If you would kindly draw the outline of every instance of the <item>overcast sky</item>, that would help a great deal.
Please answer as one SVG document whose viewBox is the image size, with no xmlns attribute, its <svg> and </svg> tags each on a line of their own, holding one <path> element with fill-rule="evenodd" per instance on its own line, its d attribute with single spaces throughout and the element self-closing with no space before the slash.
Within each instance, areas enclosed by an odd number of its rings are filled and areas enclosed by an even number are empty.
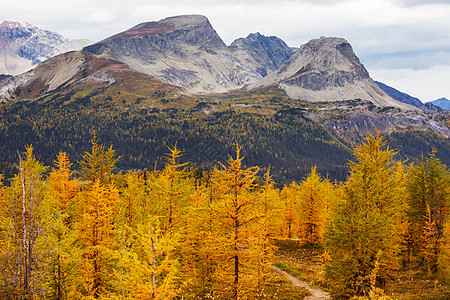
<svg viewBox="0 0 450 300">
<path fill-rule="evenodd" d="M 161 20 L 166 17 L 184 14 L 201 14 L 208 17 L 212 25 L 225 42 L 229 44 L 235 39 L 256 32 L 266 35 L 274 35 L 284 40 L 289 46 L 298 47 L 311 39 L 323 36 L 332 36 L 343 37 L 351 43 L 356 54 L 368 70 L 372 78 L 394 87 L 424 101 L 434 100 L 441 97 L 450 98 L 450 0 L 289 0 L 285 1 L 265 0 L 74 0 L 34 0 L 10 1 L 2 0 L 0 4 L 0 19 L 25 21 L 41 28 L 57 32 L 71 39 L 85 38 L 97 41 L 127 29 L 141 22 Z"/>
</svg>

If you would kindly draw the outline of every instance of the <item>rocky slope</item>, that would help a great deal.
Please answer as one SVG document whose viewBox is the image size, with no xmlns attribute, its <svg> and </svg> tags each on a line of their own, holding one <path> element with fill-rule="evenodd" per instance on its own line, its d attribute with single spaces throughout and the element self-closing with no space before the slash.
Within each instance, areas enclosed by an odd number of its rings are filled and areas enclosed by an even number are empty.
<svg viewBox="0 0 450 300">
<path fill-rule="evenodd" d="M 387 94 L 396 100 L 404 103 L 412 105 L 416 107 L 421 107 L 424 105 L 418 98 L 414 97 L 411 96 L 398 90 L 383 83 L 376 81 L 374 82 Z"/>
<path fill-rule="evenodd" d="M 395 132 L 402 132 L 406 131 L 417 132 L 429 130 L 440 134 L 448 138 L 450 135 L 450 128 L 437 121 L 424 111 L 418 109 L 414 110 L 406 110 L 390 106 L 381 107 L 373 105 L 371 101 L 357 100 L 353 101 L 340 101 L 324 103 L 318 102 L 308 109 L 302 109 L 299 113 L 305 118 L 321 124 L 335 134 L 339 136 L 344 140 L 354 143 L 360 143 L 365 136 L 377 130 L 386 135 Z"/>
<path fill-rule="evenodd" d="M 115 84 L 119 86 L 117 93 L 124 92 L 128 92 L 130 82 L 137 79 L 139 87 L 154 84 L 155 80 L 153 77 L 140 73 L 128 67 L 124 63 L 99 57 L 91 53 L 82 51 L 73 51 L 59 55 L 40 64 L 35 68 L 29 71 L 16 76 L 5 76 L 0 79 L 0 102 L 5 102 L 19 100 L 35 100 L 54 95 L 59 96 L 66 94 L 71 95 L 79 94 L 81 96 L 86 96 L 96 94 Z M 163 83 L 163 90 L 169 90 L 177 92 L 180 88 Z M 148 99 L 152 97 L 155 89 L 151 89 L 151 95 L 147 95 Z M 136 91 L 136 85 L 132 89 Z"/>
<path fill-rule="evenodd" d="M 69 40 L 56 33 L 40 29 L 24 22 L 10 21 L 5 21 L 0 24 L 0 74 L 4 74 L 17 75 L 29 70 L 44 61 L 59 54 L 74 50 L 79 50 L 92 42 L 85 40 Z"/>
<path fill-rule="evenodd" d="M 154 76 L 166 82 L 181 86 L 194 93 L 226 92 L 243 86 L 262 77 L 250 67 L 241 62 L 230 50 L 214 30 L 206 17 L 198 15 L 188 15 L 167 18 L 156 22 L 142 23 L 124 32 L 115 35 L 83 49 L 103 57 L 122 61 L 138 71 Z"/>
<path fill-rule="evenodd" d="M 261 33 L 253 33 L 244 38 L 240 38 L 236 40 L 229 46 L 235 56 L 236 56 L 243 62 L 249 65 L 264 78 L 269 73 L 276 70 L 281 67 L 284 62 L 291 57 L 294 52 L 284 41 L 277 37 L 273 36 L 268 37 L 260 34 Z"/>
<path fill-rule="evenodd" d="M 407 109 L 414 109 L 410 106 L 396 101 L 390 97 L 377 86 L 370 77 L 367 71 L 353 51 L 352 46 L 343 38 L 327 38 L 323 37 L 319 39 L 313 39 L 303 46 L 284 63 L 280 69 L 271 73 L 259 81 L 249 86 L 249 88 L 258 88 L 270 85 L 277 85 L 284 90 L 291 97 L 308 101 L 336 101 L 358 99 L 368 100 L 379 106 L 392 106 Z"/>
</svg>

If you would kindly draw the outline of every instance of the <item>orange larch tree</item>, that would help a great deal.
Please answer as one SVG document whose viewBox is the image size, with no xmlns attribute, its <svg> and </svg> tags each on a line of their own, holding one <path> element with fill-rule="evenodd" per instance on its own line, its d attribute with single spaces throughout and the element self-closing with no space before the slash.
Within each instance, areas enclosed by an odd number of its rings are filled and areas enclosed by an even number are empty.
<svg viewBox="0 0 450 300">
<path fill-rule="evenodd" d="M 115 204 L 118 200 L 119 195 L 117 190 L 114 186 L 101 184 L 97 179 L 92 186 L 87 190 L 81 193 L 78 199 L 83 209 L 77 223 L 78 237 L 82 255 L 81 266 L 81 272 L 83 279 L 80 285 L 83 295 L 98 298 L 99 296 L 112 290 L 111 284 L 113 275 L 111 271 L 113 268 L 112 254 L 114 249 L 115 223 L 114 225 L 115 208 Z"/>
<path fill-rule="evenodd" d="M 1 293 L 2 297 L 16 299 L 30 299 L 46 293 L 46 287 L 42 284 L 44 275 L 42 271 L 43 263 L 42 252 L 37 243 L 38 239 L 43 233 L 40 213 L 45 187 L 43 176 L 46 169 L 34 156 L 32 146 L 27 146 L 24 154 L 19 153 L 19 173 L 11 180 L 11 185 L 5 192 L 4 209 L 1 213 L 2 219 L 3 248 L 1 252 L 1 276 L 2 286 Z"/>
<path fill-rule="evenodd" d="M 298 215 L 296 212 L 297 202 L 299 190 L 299 186 L 296 182 L 292 182 L 289 186 L 284 186 L 280 193 L 280 197 L 282 204 L 282 209 L 280 214 L 283 216 L 283 222 L 280 228 L 280 235 L 286 238 L 291 238 L 298 237 Z"/>
<path fill-rule="evenodd" d="M 324 231 L 327 221 L 327 210 L 330 194 L 329 186 L 327 182 L 323 180 L 317 172 L 316 167 L 312 167 L 310 173 L 304 181 L 300 185 L 297 209 L 299 222 L 299 236 L 303 243 L 312 244 L 322 244 Z"/>
<path fill-rule="evenodd" d="M 43 249 L 45 249 L 47 260 L 48 278 L 47 280 L 49 297 L 60 300 L 74 297 L 76 293 L 76 285 L 74 281 L 77 271 L 77 267 L 79 259 L 79 251 L 76 245 L 77 235 L 74 224 L 77 213 L 74 200 L 77 195 L 79 186 L 76 179 L 72 179 L 73 173 L 70 169 L 71 165 L 66 154 L 63 152 L 59 153 L 55 162 L 55 166 L 51 171 L 47 179 L 47 188 L 42 207 L 42 218 L 44 235 L 40 240 Z"/>
<path fill-rule="evenodd" d="M 214 181 L 219 191 L 218 199 L 213 208 L 220 227 L 216 237 L 220 244 L 221 260 L 216 273 L 223 285 L 221 289 L 224 298 L 239 299 L 251 298 L 253 293 L 257 290 L 258 281 L 257 272 L 259 248 L 257 219 L 262 218 L 262 214 L 254 209 L 257 195 L 254 191 L 256 187 L 255 181 L 259 167 L 244 169 L 242 163 L 243 158 L 240 154 L 240 147 L 236 145 L 236 158 L 229 157 L 227 165 L 221 165 L 223 169 L 216 172 Z"/>
</svg>

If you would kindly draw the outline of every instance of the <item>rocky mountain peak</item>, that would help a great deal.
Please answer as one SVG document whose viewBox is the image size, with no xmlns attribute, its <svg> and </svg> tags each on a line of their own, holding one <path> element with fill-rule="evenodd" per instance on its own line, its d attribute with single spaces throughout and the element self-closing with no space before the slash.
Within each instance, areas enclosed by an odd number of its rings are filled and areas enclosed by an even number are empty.
<svg viewBox="0 0 450 300">
<path fill-rule="evenodd" d="M 181 16 L 170 17 L 156 22 L 147 22 L 139 24 L 135 26 L 130 29 L 116 35 L 115 35 L 109 39 L 122 38 L 130 38 L 139 36 L 161 34 L 166 34 L 170 32 L 184 28 L 185 29 L 202 26 L 211 27 L 207 18 L 203 16 L 199 15 L 183 15 Z"/>
<path fill-rule="evenodd" d="M 202 25 L 211 26 L 209 22 L 208 18 L 202 15 L 197 15 L 193 14 L 195 15 L 183 15 L 170 17 L 166 18 L 161 21 L 163 23 L 167 23 L 172 24 L 177 28 L 185 27 L 190 26 L 197 26 Z"/>
<path fill-rule="evenodd" d="M 290 97 L 310 101 L 334 101 L 360 99 L 371 101 L 377 106 L 393 106 L 405 109 L 413 109 L 413 107 L 397 101 L 390 97 L 377 86 L 370 77 L 367 71 L 354 52 L 349 42 L 342 38 L 334 37 L 322 37 L 318 39 L 314 39 L 303 45 L 280 68 L 254 84 L 250 85 L 250 88 L 256 88 L 274 84 L 285 90 Z"/>
<path fill-rule="evenodd" d="M 355 72 L 361 79 L 365 78 L 369 78 L 368 72 L 360 62 L 349 42 L 342 38 L 334 37 L 320 37 L 322 38 L 312 40 L 300 47 L 293 60 L 296 61 L 299 59 L 303 62 L 307 62 L 300 71 L 303 72 L 314 70 L 329 69 L 333 69 L 348 72 Z"/>
<path fill-rule="evenodd" d="M 105 51 L 106 45 L 114 41 L 117 43 L 121 40 L 129 41 L 143 38 L 147 39 L 158 40 L 160 50 L 171 50 L 166 48 L 167 44 L 171 42 L 185 43 L 189 45 L 196 46 L 207 49 L 223 49 L 227 47 L 214 30 L 206 17 L 199 15 L 182 15 L 167 18 L 157 21 L 141 23 L 125 31 L 108 38 L 96 44 L 86 48 L 85 50 L 96 54 L 100 54 Z"/>
<path fill-rule="evenodd" d="M 442 98 L 429 102 L 445 110 L 450 110 L 450 100 L 446 98 Z"/>
<path fill-rule="evenodd" d="M 230 48 L 236 56 L 246 63 L 252 65 L 259 74 L 264 77 L 270 72 L 275 70 L 282 66 L 282 65 L 294 52 L 284 41 L 277 37 L 273 36 L 264 36 L 258 32 L 249 34 L 246 38 L 240 38 L 234 41 L 230 46 Z"/>
<path fill-rule="evenodd" d="M 62 53 L 73 50 L 78 50 L 92 42 L 85 40 L 70 40 L 65 38 L 61 35 L 56 33 L 41 29 L 37 27 L 21 21 L 3 21 L 0 25 L 0 73 L 15 75 L 22 73 L 32 68 L 42 62 L 50 58 Z"/>
<path fill-rule="evenodd" d="M 126 63 L 133 68 L 146 74 L 154 76 L 163 81 L 184 87 L 191 92 L 196 93 L 223 92 L 239 88 L 248 83 L 255 81 L 261 77 L 258 73 L 241 62 L 229 49 L 213 28 L 206 17 L 198 15 L 184 15 L 167 18 L 159 21 L 142 23 L 130 29 L 87 47 L 84 50 L 104 57 L 121 61 Z"/>
<path fill-rule="evenodd" d="M 1 23 L 0 24 L 0 28 L 15 28 L 19 27 L 24 28 L 30 28 L 35 27 L 27 23 L 22 21 L 6 20 Z"/>
</svg>

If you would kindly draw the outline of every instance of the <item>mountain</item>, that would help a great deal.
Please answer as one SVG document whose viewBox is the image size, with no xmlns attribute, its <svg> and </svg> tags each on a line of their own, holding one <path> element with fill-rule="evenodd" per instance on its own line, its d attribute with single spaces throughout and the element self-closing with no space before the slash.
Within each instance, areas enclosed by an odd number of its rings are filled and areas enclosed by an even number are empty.
<svg viewBox="0 0 450 300">
<path fill-rule="evenodd" d="M 440 107 L 445 110 L 450 110 L 450 100 L 449 100 L 445 98 L 441 98 L 430 102 L 431 103 L 439 107 Z"/>
<path fill-rule="evenodd" d="M 331 179 L 344 179 L 348 171 L 345 165 L 351 157 L 351 146 L 360 144 L 369 133 L 379 130 L 393 148 L 399 149 L 401 160 L 415 158 L 436 148 L 440 159 L 446 164 L 450 163 L 450 113 L 429 108 L 430 113 L 392 99 L 377 87 L 347 41 L 337 38 L 326 38 L 310 41 L 282 63 L 282 57 L 270 56 L 271 50 L 281 45 L 280 40 L 255 34 L 243 39 L 228 48 L 219 37 L 204 16 L 181 16 L 143 24 L 86 48 L 91 51 L 71 51 L 50 58 L 29 71 L 15 76 L 0 75 L 0 114 L 0 172 L 10 178 L 17 170 L 17 151 L 31 143 L 35 148 L 37 157 L 48 165 L 52 164 L 58 151 L 66 151 L 73 162 L 81 159 L 81 154 L 90 149 L 93 129 L 106 146 L 113 145 L 121 159 L 119 166 L 122 170 L 151 168 L 164 165 L 162 158 L 170 146 L 177 144 L 185 153 L 184 159 L 197 168 L 210 169 L 233 153 L 236 143 L 243 147 L 246 165 L 259 165 L 264 172 L 272 165 L 277 182 L 302 179 L 315 164 L 323 175 L 329 174 Z M 246 89 L 246 83 L 261 77 L 256 71 L 256 52 L 261 54 L 261 68 L 283 63 L 280 68 L 270 73 L 253 89 Z M 200 93 L 202 84 L 215 84 L 213 91 L 235 89 L 226 93 L 192 94 L 188 92 L 193 90 Z M 237 74 L 254 74 L 235 84 L 230 80 Z M 221 76 L 228 78 L 225 87 L 214 81 Z M 187 84 L 191 74 L 199 82 Z M 227 59 L 232 59 L 237 65 L 227 64 Z M 301 97 L 291 91 L 303 91 Z"/>
<path fill-rule="evenodd" d="M 121 61 L 139 71 L 156 77 L 163 81 L 181 86 L 193 93 L 227 92 L 241 87 L 260 78 L 259 74 L 236 57 L 214 30 L 206 17 L 198 15 L 187 15 L 167 18 L 156 22 L 149 22 L 140 24 L 124 32 L 115 35 L 90 46 L 84 48 L 84 50 L 104 57 Z"/>
<path fill-rule="evenodd" d="M 263 77 L 265 77 L 268 73 L 280 68 L 285 61 L 291 57 L 294 52 L 284 41 L 277 37 L 273 36 L 268 37 L 260 34 L 261 33 L 253 33 L 244 38 L 240 38 L 234 41 L 229 47 L 235 56 L 236 56 L 243 62 L 249 65 Z"/>
<path fill-rule="evenodd" d="M 356 99 L 368 100 L 379 106 L 392 106 L 404 109 L 412 109 L 412 107 L 394 100 L 385 93 L 373 82 L 364 66 L 360 63 L 351 46 L 344 38 L 328 38 L 322 37 L 318 39 L 313 39 L 304 45 L 284 63 L 282 67 L 255 83 L 250 85 L 249 88 L 258 88 L 271 85 L 276 85 L 283 89 L 290 97 L 310 101 L 336 101 Z"/>
<path fill-rule="evenodd" d="M 440 107 L 433 104 L 429 102 L 425 102 L 423 106 L 420 107 L 421 110 L 428 114 L 438 114 L 443 112 L 443 109 Z"/>
<path fill-rule="evenodd" d="M 47 60 L 28 72 L 15 76 L 4 76 L 0 81 L 0 102 L 8 102 L 20 100 L 37 100 L 64 96 L 68 100 L 73 100 L 78 98 L 91 97 L 100 94 L 111 96 L 111 94 L 106 93 L 106 89 L 112 85 L 120 87 L 119 90 L 114 89 L 114 95 L 124 93 L 131 100 L 137 96 L 151 99 L 155 98 L 154 92 L 157 90 L 164 94 L 171 92 L 172 97 L 183 94 L 179 87 L 161 82 L 150 76 L 130 68 L 124 63 L 99 57 L 91 53 L 82 51 L 71 51 Z M 150 88 L 150 92 L 139 95 L 139 90 Z"/>
<path fill-rule="evenodd" d="M 3 21 L 0 25 L 0 73 L 13 75 L 17 75 L 29 70 L 44 61 L 59 54 L 74 50 L 79 50 L 92 42 L 85 40 L 70 40 L 56 33 L 40 29 L 25 22 L 11 21 Z"/>
<path fill-rule="evenodd" d="M 385 84 L 377 81 L 374 82 L 383 90 L 383 91 L 394 99 L 398 101 L 412 105 L 416 107 L 421 107 L 424 105 L 418 98 L 414 97 L 411 96 Z"/>
<path fill-rule="evenodd" d="M 11 75 L 0 74 L 0 82 L 3 80 L 14 77 Z"/>
</svg>

